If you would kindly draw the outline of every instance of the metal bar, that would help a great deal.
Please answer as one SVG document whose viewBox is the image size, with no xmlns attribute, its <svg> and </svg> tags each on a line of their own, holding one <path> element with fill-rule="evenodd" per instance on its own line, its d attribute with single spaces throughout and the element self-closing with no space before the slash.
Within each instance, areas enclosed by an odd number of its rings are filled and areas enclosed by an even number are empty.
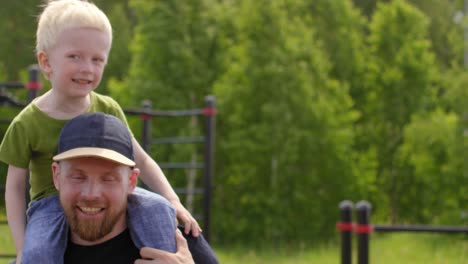
<svg viewBox="0 0 468 264">
<path fill-rule="evenodd" d="M 0 118 L 0 123 L 3 123 L 7 124 L 11 123 L 12 119 Z"/>
<path fill-rule="evenodd" d="M 211 210 L 211 199 L 212 179 L 213 173 L 214 155 L 215 133 L 215 120 L 216 114 L 215 101 L 215 97 L 210 95 L 205 97 L 205 107 L 203 111 L 205 118 L 205 134 L 206 142 L 205 140 L 204 161 L 204 190 L 205 192 L 203 205 L 204 203 L 204 214 L 203 218 L 204 228 L 204 236 L 207 241 L 211 240 L 210 239 L 210 232 Z"/>
<path fill-rule="evenodd" d="M 369 202 L 365 201 L 361 201 L 356 204 L 357 214 L 357 223 L 356 231 L 358 234 L 358 264 L 369 264 L 369 234 L 371 230 L 369 227 L 370 221 L 370 214 L 371 206 Z"/>
<path fill-rule="evenodd" d="M 174 191 L 179 194 L 187 194 L 189 193 L 187 189 L 188 188 L 174 188 Z M 202 194 L 204 193 L 204 189 L 202 188 L 197 188 L 193 189 L 192 193 L 195 194 Z"/>
<path fill-rule="evenodd" d="M 41 72 L 38 65 L 34 64 L 29 67 L 29 78 L 28 85 L 27 83 L 26 87 L 28 90 L 28 102 L 30 102 L 34 99 L 39 95 L 39 92 L 42 87 L 41 78 Z"/>
<path fill-rule="evenodd" d="M 204 164 L 202 163 L 182 162 L 180 163 L 159 163 L 159 166 L 163 169 L 178 169 L 195 168 L 204 168 Z"/>
<path fill-rule="evenodd" d="M 19 101 L 11 95 L 7 93 L 0 93 L 0 104 L 5 105 L 10 105 L 14 107 L 22 108 L 26 106 L 27 104 L 28 103 L 21 102 Z"/>
<path fill-rule="evenodd" d="M 160 138 L 156 138 L 151 141 L 151 143 L 156 144 L 163 144 L 182 143 L 202 143 L 205 141 L 205 137 L 201 136 L 199 137 L 176 137 Z"/>
<path fill-rule="evenodd" d="M 20 82 L 4 82 L 0 83 L 0 88 L 6 88 L 13 89 L 24 88 L 24 84 Z"/>
<path fill-rule="evenodd" d="M 12 259 L 16 258 L 16 255 L 14 254 L 0 254 L 0 258 L 12 258 Z"/>
<path fill-rule="evenodd" d="M 146 114 L 152 117 L 176 117 L 185 116 L 202 115 L 203 113 L 203 109 L 180 110 L 172 110 L 166 111 L 158 110 L 146 111 L 139 109 L 124 109 L 124 113 L 131 115 L 137 115 Z"/>
<path fill-rule="evenodd" d="M 383 232 L 426 232 L 449 233 L 468 233 L 468 227 L 446 226 L 436 226 L 414 225 L 390 225 L 392 226 L 384 225 L 374 225 L 373 228 L 374 231 Z"/>
<path fill-rule="evenodd" d="M 339 205 L 341 217 L 341 222 L 337 224 L 337 228 L 341 233 L 341 264 L 352 264 L 352 237 L 353 225 L 352 221 L 353 203 L 350 201 L 342 201 Z"/>
</svg>

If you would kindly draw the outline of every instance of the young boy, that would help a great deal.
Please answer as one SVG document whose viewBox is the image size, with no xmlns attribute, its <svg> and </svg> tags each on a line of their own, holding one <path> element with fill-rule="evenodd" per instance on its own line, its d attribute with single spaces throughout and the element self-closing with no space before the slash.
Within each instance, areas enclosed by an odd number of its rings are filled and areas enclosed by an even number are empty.
<svg viewBox="0 0 468 264">
<path fill-rule="evenodd" d="M 9 225 L 14 239 L 18 257 L 18 263 L 35 263 L 62 263 L 67 237 L 67 230 L 62 211 L 55 211 L 47 206 L 51 200 L 58 199 L 54 186 L 50 166 L 50 162 L 56 151 L 59 134 L 63 126 L 72 118 L 86 112 L 102 112 L 116 116 L 127 124 L 122 108 L 111 98 L 94 92 L 100 82 L 108 57 L 112 41 L 112 30 L 109 20 L 103 12 L 93 4 L 86 1 L 72 0 L 48 1 L 39 19 L 37 33 L 37 44 L 36 49 L 38 62 L 45 76 L 51 83 L 52 89 L 36 99 L 21 111 L 8 128 L 0 148 L 0 160 L 8 164 L 5 198 Z M 133 137 L 136 164 L 141 169 L 141 178 L 149 187 L 169 200 L 176 210 L 177 217 L 185 226 L 185 233 L 191 232 L 196 237 L 201 230 L 196 221 L 183 206 L 159 167 L 144 151 Z M 139 189 L 141 206 L 128 207 L 130 230 L 138 248 L 145 246 L 155 247 L 151 242 L 152 230 L 151 213 L 147 207 L 151 207 L 151 193 Z M 25 194 L 28 166 L 30 175 L 30 196 L 32 201 L 27 212 L 28 224 L 25 231 L 26 220 L 25 215 L 26 207 Z M 44 230 L 49 233 L 37 233 L 37 230 Z M 47 226 L 48 228 L 35 228 L 39 226 Z"/>
</svg>

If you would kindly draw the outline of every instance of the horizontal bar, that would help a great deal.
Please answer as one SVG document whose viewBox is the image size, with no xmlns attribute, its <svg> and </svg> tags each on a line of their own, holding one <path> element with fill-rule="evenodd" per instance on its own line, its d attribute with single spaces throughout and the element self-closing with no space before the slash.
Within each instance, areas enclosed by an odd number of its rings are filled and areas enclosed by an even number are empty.
<svg viewBox="0 0 468 264">
<path fill-rule="evenodd" d="M 124 113 L 131 115 L 148 115 L 152 117 L 172 117 L 187 116 L 202 115 L 204 114 L 203 109 L 180 110 L 172 110 L 166 111 L 160 110 L 156 110 L 134 109 L 124 109 Z"/>
<path fill-rule="evenodd" d="M 16 255 L 14 254 L 0 254 L 0 258 L 16 258 Z"/>
<path fill-rule="evenodd" d="M 172 169 L 189 168 L 203 168 L 205 164 L 201 163 L 185 162 L 187 163 L 159 163 L 159 166 L 163 169 Z"/>
<path fill-rule="evenodd" d="M 0 84 L 0 88 L 23 88 L 25 87 L 24 83 L 18 82 L 3 82 L 1 83 Z"/>
<path fill-rule="evenodd" d="M 0 220 L 0 225 L 8 225 L 8 221 L 6 220 Z"/>
<path fill-rule="evenodd" d="M 194 143 L 203 142 L 205 141 L 205 137 L 201 136 L 199 137 L 176 137 L 160 138 L 156 138 L 151 141 L 151 143 L 156 144 L 161 144 L 180 143 Z"/>
<path fill-rule="evenodd" d="M 0 123 L 3 123 L 8 124 L 12 122 L 12 119 L 1 118 L 0 121 Z"/>
<path fill-rule="evenodd" d="M 178 194 L 189 194 L 189 192 L 187 188 L 174 188 L 174 191 Z M 192 194 L 202 194 L 204 193 L 204 189 L 202 188 L 196 188 L 192 190 Z"/>
<path fill-rule="evenodd" d="M 0 105 L 8 105 L 21 108 L 21 107 L 25 107 L 27 104 L 28 103 L 24 103 L 17 100 L 12 97 L 7 96 L 3 95 L 0 94 Z"/>
<path fill-rule="evenodd" d="M 428 232 L 449 233 L 468 233 L 468 227 L 446 226 L 435 226 L 415 225 L 374 225 L 373 227 L 374 231 L 385 232 Z"/>
<path fill-rule="evenodd" d="M 202 218 L 203 217 L 199 214 L 192 214 L 193 217 L 197 220 L 201 220 Z"/>
</svg>

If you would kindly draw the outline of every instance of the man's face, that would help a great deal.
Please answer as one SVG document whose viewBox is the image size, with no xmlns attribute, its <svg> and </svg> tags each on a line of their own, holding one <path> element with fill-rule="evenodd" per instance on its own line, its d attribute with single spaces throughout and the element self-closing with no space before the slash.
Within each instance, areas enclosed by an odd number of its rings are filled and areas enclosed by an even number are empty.
<svg viewBox="0 0 468 264">
<path fill-rule="evenodd" d="M 59 190 L 60 202 L 66 216 L 72 232 L 72 241 L 79 244 L 86 245 L 101 243 L 113 237 L 123 231 L 126 227 L 126 219 L 127 197 L 132 192 L 135 187 L 138 174 L 138 170 L 104 159 L 88 157 L 65 160 L 52 165 L 55 186 Z"/>
</svg>

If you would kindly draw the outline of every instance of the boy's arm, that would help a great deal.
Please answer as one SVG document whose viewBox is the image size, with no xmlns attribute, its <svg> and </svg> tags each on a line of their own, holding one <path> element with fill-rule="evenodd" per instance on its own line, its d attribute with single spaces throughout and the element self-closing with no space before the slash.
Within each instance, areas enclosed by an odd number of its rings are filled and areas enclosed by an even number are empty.
<svg viewBox="0 0 468 264">
<path fill-rule="evenodd" d="M 185 228 L 185 232 L 187 235 L 191 229 L 192 231 L 192 235 L 197 237 L 201 231 L 201 230 L 197 222 L 190 213 L 181 203 L 179 198 L 171 186 L 158 164 L 144 151 L 134 137 L 133 139 L 133 145 L 135 154 L 136 166 L 141 170 L 140 177 L 147 186 L 167 199 L 176 209 L 177 218 L 184 223 Z"/>
<path fill-rule="evenodd" d="M 5 200 L 8 224 L 12 233 L 17 253 L 17 263 L 21 263 L 21 258 L 24 241 L 26 220 L 25 211 L 26 213 L 26 199 L 25 195 L 28 170 L 10 165 L 9 164 L 7 175 L 5 193 Z"/>
</svg>

